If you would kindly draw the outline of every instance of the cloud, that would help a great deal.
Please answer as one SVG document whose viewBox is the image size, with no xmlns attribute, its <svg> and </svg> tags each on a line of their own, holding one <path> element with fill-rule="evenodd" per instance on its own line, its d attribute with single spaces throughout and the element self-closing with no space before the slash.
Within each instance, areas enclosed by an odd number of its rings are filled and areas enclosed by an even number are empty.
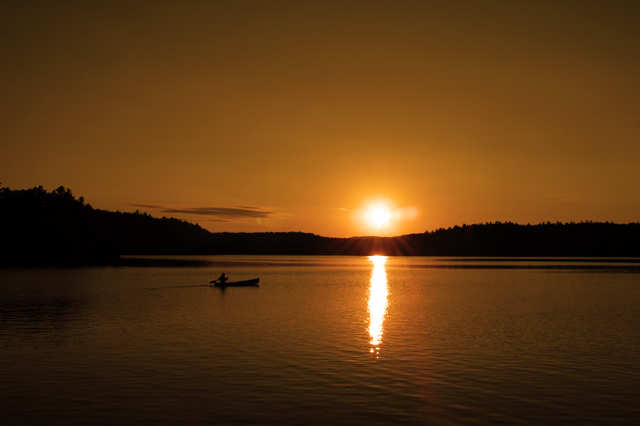
<svg viewBox="0 0 640 426">
<path fill-rule="evenodd" d="M 204 216 L 209 216 L 211 221 L 230 221 L 246 219 L 267 218 L 272 216 L 273 212 L 261 210 L 255 207 L 249 207 L 245 206 L 239 207 L 202 207 L 180 208 L 173 208 L 155 205 L 149 205 L 131 204 L 132 206 L 137 207 L 157 209 L 162 213 L 174 215 L 175 214 L 184 214 Z"/>
</svg>

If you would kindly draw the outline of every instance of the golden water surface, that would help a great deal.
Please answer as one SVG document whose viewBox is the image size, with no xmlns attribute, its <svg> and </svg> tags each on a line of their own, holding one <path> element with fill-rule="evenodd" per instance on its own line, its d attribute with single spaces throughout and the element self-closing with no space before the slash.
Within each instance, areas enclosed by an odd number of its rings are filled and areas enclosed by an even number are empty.
<svg viewBox="0 0 640 426">
<path fill-rule="evenodd" d="M 127 259 L 129 266 L 116 268 L 0 269 L 0 424 L 206 424 L 353 425 L 552 424 L 635 425 L 640 415 L 637 399 L 640 380 L 640 263 L 636 260 L 586 261 L 368 257 L 293 257 L 263 256 Z M 215 288 L 207 284 L 223 272 L 233 280 L 261 277 L 259 288 Z"/>
</svg>

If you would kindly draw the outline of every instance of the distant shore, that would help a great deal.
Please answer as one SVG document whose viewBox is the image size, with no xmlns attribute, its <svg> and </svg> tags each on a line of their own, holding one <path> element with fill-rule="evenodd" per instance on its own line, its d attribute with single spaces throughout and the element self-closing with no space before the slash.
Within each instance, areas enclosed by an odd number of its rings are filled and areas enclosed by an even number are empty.
<svg viewBox="0 0 640 426">
<path fill-rule="evenodd" d="M 450 228 L 393 237 L 367 237 L 333 238 L 300 232 L 212 233 L 195 224 L 173 218 L 156 218 L 144 212 L 126 213 L 94 209 L 81 198 L 76 199 L 69 188 L 60 187 L 50 193 L 39 187 L 26 190 L 14 190 L 0 187 L 0 266 L 117 265 L 122 263 L 121 255 L 350 255 L 435 256 L 521 258 L 585 258 L 640 257 L 640 223 L 618 224 L 610 222 L 546 223 L 522 225 L 510 222 L 497 222 L 456 226 Z"/>
</svg>

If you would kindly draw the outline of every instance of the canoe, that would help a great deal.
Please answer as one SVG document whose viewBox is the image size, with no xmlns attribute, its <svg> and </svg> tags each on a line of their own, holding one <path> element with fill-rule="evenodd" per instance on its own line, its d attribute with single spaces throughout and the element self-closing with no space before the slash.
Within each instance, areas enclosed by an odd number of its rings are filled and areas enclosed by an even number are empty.
<svg viewBox="0 0 640 426">
<path fill-rule="evenodd" d="M 233 282 L 227 282 L 223 284 L 224 283 L 216 282 L 214 284 L 214 286 L 218 287 L 239 286 L 258 286 L 259 278 L 248 280 Z"/>
</svg>

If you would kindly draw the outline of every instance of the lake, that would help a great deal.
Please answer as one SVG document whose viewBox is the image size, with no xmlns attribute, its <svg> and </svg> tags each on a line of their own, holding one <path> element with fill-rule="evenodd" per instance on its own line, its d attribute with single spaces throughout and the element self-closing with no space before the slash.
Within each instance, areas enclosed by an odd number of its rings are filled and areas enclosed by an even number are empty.
<svg viewBox="0 0 640 426">
<path fill-rule="evenodd" d="M 127 257 L 121 267 L 0 269 L 0 424 L 146 424 L 411 425 L 524 424 L 637 425 L 640 420 L 640 263 L 639 259 L 481 259 L 413 257 L 189 256 L 181 257 Z M 260 287 L 217 288 L 207 285 L 224 271 L 232 281 L 260 277 Z"/>
</svg>

